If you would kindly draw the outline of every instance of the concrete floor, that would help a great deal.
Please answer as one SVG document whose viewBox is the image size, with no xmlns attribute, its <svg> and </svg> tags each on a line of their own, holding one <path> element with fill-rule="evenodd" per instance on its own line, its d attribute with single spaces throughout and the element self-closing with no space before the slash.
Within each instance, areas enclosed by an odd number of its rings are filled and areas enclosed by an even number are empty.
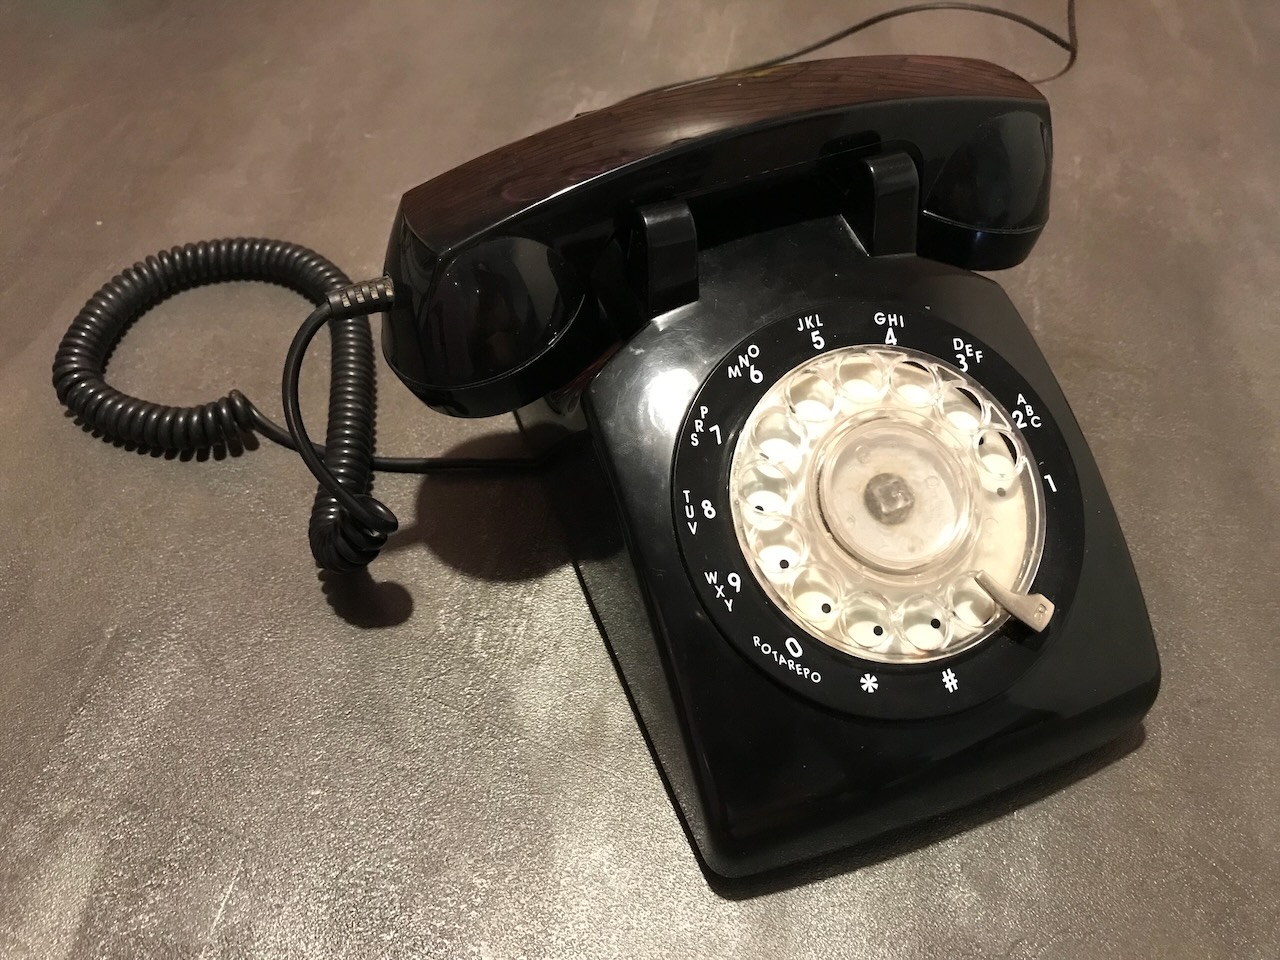
<svg viewBox="0 0 1280 960">
<path fill-rule="evenodd" d="M 84 299 L 118 268 L 173 242 L 232 234 L 278 235 L 313 245 L 357 276 L 378 271 L 394 206 L 403 190 L 480 152 L 652 84 L 755 61 L 886 5 L 728 0 L 208 3 L 126 0 L 98 3 L 0 3 L 0 517 L 0 953 L 7 957 L 803 956 L 1081 958 L 1275 958 L 1280 949 L 1280 660 L 1270 647 L 1280 609 L 1274 574 L 1280 527 L 1280 365 L 1277 153 L 1280 149 L 1280 6 L 1265 2 L 1081 4 L 1079 67 L 1045 87 L 1056 117 L 1054 217 L 1030 261 L 1000 278 L 1036 333 L 1093 445 L 1137 561 L 1165 662 L 1165 685 L 1137 748 L 990 804 L 962 822 L 790 889 L 734 899 L 711 890 L 695 862 L 595 630 L 536 480 L 379 479 L 379 490 L 408 526 L 362 586 L 319 583 L 304 545 L 312 482 L 295 456 L 267 445 L 242 457 L 191 463 L 125 452 L 85 435 L 62 415 L 47 381 L 55 344 Z M 165 402 L 199 402 L 235 386 L 275 410 L 281 358 L 305 306 L 281 290 L 239 286 L 184 295 L 140 322 L 111 364 L 117 386 Z M 1057 69 L 1061 52 L 1013 25 L 964 14 L 929 14 L 878 27 L 833 52 L 932 51 L 988 57 L 1036 78 Z M 427 412 L 386 377 L 379 440 L 388 453 L 503 449 L 510 422 L 459 423 Z M 1016 8 L 1062 28 L 1060 0 L 1035 0 Z M 324 376 L 319 362 L 307 379 L 314 411 Z"/>
</svg>

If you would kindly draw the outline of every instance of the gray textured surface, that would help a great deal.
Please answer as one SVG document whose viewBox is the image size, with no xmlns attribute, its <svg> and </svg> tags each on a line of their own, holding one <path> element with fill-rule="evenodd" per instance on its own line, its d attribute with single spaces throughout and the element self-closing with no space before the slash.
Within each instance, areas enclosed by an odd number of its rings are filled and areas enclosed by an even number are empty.
<svg viewBox="0 0 1280 960">
<path fill-rule="evenodd" d="M 1269 647 L 1280 612 L 1273 573 L 1280 522 L 1280 394 L 1276 391 L 1280 122 L 1280 10 L 1271 2 L 1082 4 L 1083 59 L 1074 73 L 1049 85 L 1059 145 L 1053 222 L 1030 262 L 1001 278 L 1052 361 L 1106 475 L 1148 596 L 1167 672 L 1139 749 L 1065 788 L 990 806 L 964 831 L 786 891 L 739 900 L 716 895 L 697 868 L 578 591 L 558 533 L 534 481 L 380 480 L 379 489 L 409 526 L 356 594 L 321 588 L 304 550 L 310 481 L 294 456 L 269 447 L 226 461 L 182 462 L 124 452 L 84 435 L 61 415 L 48 384 L 48 363 L 67 320 L 113 270 L 174 241 L 238 233 L 288 236 L 317 247 L 356 275 L 375 273 L 400 192 L 484 150 L 650 84 L 751 61 L 835 28 L 872 5 L 672 0 L 541 2 L 22 3 L 0 4 L 0 505 L 0 954 L 12 957 L 183 956 L 457 956 L 1274 957 L 1280 954 L 1280 660 Z M 302 305 L 283 291 L 241 287 L 188 294 L 140 322 L 111 366 L 117 385 L 166 402 L 193 402 L 235 385 L 274 408 L 280 362 Z M 915 51 L 983 55 L 1038 77 L 1055 70 L 1060 55 L 1030 34 L 987 18 L 931 14 L 878 28 L 836 52 Z M 507 422 L 462 424 L 429 414 L 386 379 L 382 393 L 381 446 L 405 453 L 503 445 Z M 1060 24 L 1057 0 L 1017 7 Z"/>
</svg>

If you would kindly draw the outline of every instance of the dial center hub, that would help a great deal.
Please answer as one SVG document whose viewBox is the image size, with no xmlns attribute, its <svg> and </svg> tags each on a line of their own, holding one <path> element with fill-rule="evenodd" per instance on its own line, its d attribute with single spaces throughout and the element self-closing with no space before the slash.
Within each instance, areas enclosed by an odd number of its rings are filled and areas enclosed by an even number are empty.
<svg viewBox="0 0 1280 960">
<path fill-rule="evenodd" d="M 882 523 L 892 525 L 904 522 L 909 516 L 916 499 L 907 483 L 900 475 L 893 473 L 880 473 L 870 479 L 864 491 L 864 504 L 873 518 Z"/>
</svg>

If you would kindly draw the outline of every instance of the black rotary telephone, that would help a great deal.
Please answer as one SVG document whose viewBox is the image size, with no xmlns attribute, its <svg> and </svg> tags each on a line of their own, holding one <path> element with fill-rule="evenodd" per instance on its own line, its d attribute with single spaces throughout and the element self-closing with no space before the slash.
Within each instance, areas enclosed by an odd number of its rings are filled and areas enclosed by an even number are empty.
<svg viewBox="0 0 1280 960">
<path fill-rule="evenodd" d="M 959 807 L 1104 744 L 1140 720 L 1159 689 L 1159 661 L 1139 586 L 1102 480 L 1062 392 L 1022 320 L 997 284 L 970 271 L 1009 268 L 1026 258 L 1047 221 L 1052 147 L 1048 104 L 1030 84 L 1000 67 L 964 59 L 898 56 L 817 61 L 719 77 L 631 98 L 485 155 L 406 193 L 393 226 L 383 280 L 352 285 L 323 259 L 293 246 L 246 240 L 181 248 L 133 267 L 92 299 L 64 342 L 54 369 L 60 397 L 90 424 L 139 444 L 174 448 L 229 443 L 250 428 L 298 448 L 322 482 L 311 541 L 322 566 L 353 570 L 369 560 L 396 521 L 368 492 L 370 453 L 372 351 L 364 316 L 383 311 L 383 351 L 399 378 L 434 410 L 466 418 L 513 412 L 534 445 L 556 451 L 545 474 L 571 538 L 582 582 L 679 809 L 706 865 L 721 876 L 745 876 L 835 850 Z M 203 281 L 238 278 L 277 279 L 320 303 L 291 348 L 284 393 L 288 435 L 237 393 L 196 409 L 159 408 L 117 393 L 100 378 L 107 352 L 131 319 L 158 299 Z M 308 340 L 326 324 L 334 333 L 336 401 L 325 447 L 310 444 L 297 411 L 296 373 Z"/>
</svg>

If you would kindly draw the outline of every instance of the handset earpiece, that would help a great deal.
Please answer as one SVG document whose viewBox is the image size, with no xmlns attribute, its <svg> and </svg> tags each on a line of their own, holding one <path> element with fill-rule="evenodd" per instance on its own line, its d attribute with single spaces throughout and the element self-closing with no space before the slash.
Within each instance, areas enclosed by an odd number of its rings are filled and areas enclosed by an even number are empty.
<svg viewBox="0 0 1280 960">
<path fill-rule="evenodd" d="M 919 245 L 921 254 L 976 270 L 993 270 L 1015 266 L 1028 256 L 1048 220 L 1052 154 L 1051 128 L 1046 115 L 1019 108 L 982 120 L 947 157 L 925 196 L 921 212 Z"/>
<path fill-rule="evenodd" d="M 562 256 L 551 247 L 524 237 L 497 237 L 464 248 L 438 267 L 429 295 L 410 297 L 405 305 L 389 315 L 384 328 L 384 348 L 398 375 L 431 407 L 454 416 L 481 417 L 509 412 L 535 400 L 573 376 L 590 360 L 600 336 L 585 285 Z"/>
</svg>

